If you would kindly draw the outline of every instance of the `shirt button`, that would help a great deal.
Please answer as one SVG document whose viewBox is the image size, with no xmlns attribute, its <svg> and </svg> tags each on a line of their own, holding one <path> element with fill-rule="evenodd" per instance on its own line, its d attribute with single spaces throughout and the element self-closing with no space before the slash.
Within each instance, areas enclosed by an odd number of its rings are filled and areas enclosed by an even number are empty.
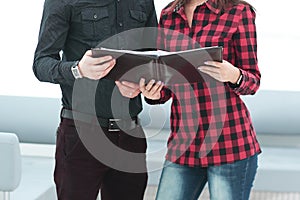
<svg viewBox="0 0 300 200">
<path fill-rule="evenodd" d="M 96 19 L 97 19 L 98 15 L 97 17 L 97 14 L 94 14 L 93 18 Z"/>
<path fill-rule="evenodd" d="M 119 25 L 121 27 L 124 25 L 120 22 Z"/>
</svg>

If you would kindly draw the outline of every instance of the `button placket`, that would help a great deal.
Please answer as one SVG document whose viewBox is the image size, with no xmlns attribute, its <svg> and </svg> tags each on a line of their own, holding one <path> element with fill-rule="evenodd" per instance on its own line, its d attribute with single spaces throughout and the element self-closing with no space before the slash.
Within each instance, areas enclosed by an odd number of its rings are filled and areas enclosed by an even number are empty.
<svg viewBox="0 0 300 200">
<path fill-rule="evenodd" d="M 123 23 L 122 8 L 121 0 L 117 0 L 117 24 L 119 28 L 118 29 L 118 30 L 120 33 L 123 29 L 124 24 Z"/>
</svg>

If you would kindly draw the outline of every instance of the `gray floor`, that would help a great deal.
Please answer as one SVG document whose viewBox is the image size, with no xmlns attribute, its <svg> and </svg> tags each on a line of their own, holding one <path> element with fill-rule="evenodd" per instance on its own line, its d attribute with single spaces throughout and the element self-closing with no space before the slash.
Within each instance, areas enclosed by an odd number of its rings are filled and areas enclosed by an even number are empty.
<svg viewBox="0 0 300 200">
<path fill-rule="evenodd" d="M 262 147 L 263 152 L 259 157 L 259 165 L 260 165 L 257 176 L 251 196 L 251 200 L 300 200 L 300 149 L 296 145 L 292 148 L 266 145 Z M 24 156 L 22 158 L 22 178 L 20 186 L 11 194 L 11 200 L 56 200 L 53 179 L 54 157 Z M 165 151 L 165 142 L 160 140 L 153 140 L 149 139 L 148 149 L 149 178 L 148 186 L 145 195 L 145 200 L 154 200 L 161 171 L 161 167 Z M 210 198 L 206 188 L 199 198 L 205 200 Z M 2 200 L 1 195 L 0 191 L 0 200 Z"/>
<path fill-rule="evenodd" d="M 257 191 L 253 190 L 250 197 L 250 200 L 300 200 L 300 193 L 292 192 L 275 192 L 261 191 Z M 146 190 L 145 196 L 144 200 L 154 200 L 155 198 L 155 194 L 157 190 L 157 186 L 148 186 Z M 205 189 L 199 198 L 199 200 L 209 200 L 209 193 L 206 187 Z"/>
<path fill-rule="evenodd" d="M 55 200 L 54 191 L 53 173 L 54 165 L 54 158 L 45 157 L 23 156 L 22 159 L 22 175 L 21 182 L 19 186 L 15 191 L 11 193 L 11 200 Z"/>
</svg>

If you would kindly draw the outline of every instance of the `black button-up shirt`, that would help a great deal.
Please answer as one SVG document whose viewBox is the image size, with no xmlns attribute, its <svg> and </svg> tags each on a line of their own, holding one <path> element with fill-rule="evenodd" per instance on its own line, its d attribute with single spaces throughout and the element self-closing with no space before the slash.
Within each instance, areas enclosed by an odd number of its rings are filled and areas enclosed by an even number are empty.
<svg viewBox="0 0 300 200">
<path fill-rule="evenodd" d="M 153 0 L 66 0 L 45 0 L 43 15 L 41 22 L 39 37 L 37 46 L 34 57 L 33 70 L 35 75 L 40 81 L 60 84 L 62 92 L 62 102 L 63 106 L 69 109 L 75 109 L 87 113 L 92 113 L 96 112 L 99 117 L 108 118 L 120 118 L 129 113 L 132 117 L 138 115 L 142 108 L 140 95 L 130 100 L 122 96 L 116 87 L 114 81 L 103 78 L 98 81 L 92 80 L 86 78 L 75 80 L 71 72 L 71 67 L 76 60 L 80 60 L 86 51 L 97 46 L 101 46 L 122 49 L 131 49 L 146 48 L 152 45 L 152 41 L 155 42 L 155 37 L 149 36 L 149 32 L 145 31 L 148 35 L 139 37 L 134 34 L 117 34 L 124 31 L 142 27 L 157 27 L 157 20 Z M 135 31 L 140 35 L 144 35 L 142 31 Z"/>
</svg>

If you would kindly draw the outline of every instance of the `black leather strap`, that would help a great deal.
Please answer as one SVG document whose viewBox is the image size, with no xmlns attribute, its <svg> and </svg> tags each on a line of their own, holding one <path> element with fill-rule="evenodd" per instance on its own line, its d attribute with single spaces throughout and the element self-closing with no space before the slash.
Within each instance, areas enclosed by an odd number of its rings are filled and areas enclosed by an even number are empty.
<svg viewBox="0 0 300 200">
<path fill-rule="evenodd" d="M 101 127 L 109 128 L 107 129 L 110 131 L 120 131 L 120 129 L 125 130 L 131 130 L 135 128 L 139 124 L 137 116 L 130 119 L 108 119 L 96 117 L 92 115 L 87 114 L 63 108 L 61 112 L 61 117 L 64 118 L 69 119 L 76 120 L 87 123 L 95 123 L 95 122 L 97 119 Z"/>
</svg>

